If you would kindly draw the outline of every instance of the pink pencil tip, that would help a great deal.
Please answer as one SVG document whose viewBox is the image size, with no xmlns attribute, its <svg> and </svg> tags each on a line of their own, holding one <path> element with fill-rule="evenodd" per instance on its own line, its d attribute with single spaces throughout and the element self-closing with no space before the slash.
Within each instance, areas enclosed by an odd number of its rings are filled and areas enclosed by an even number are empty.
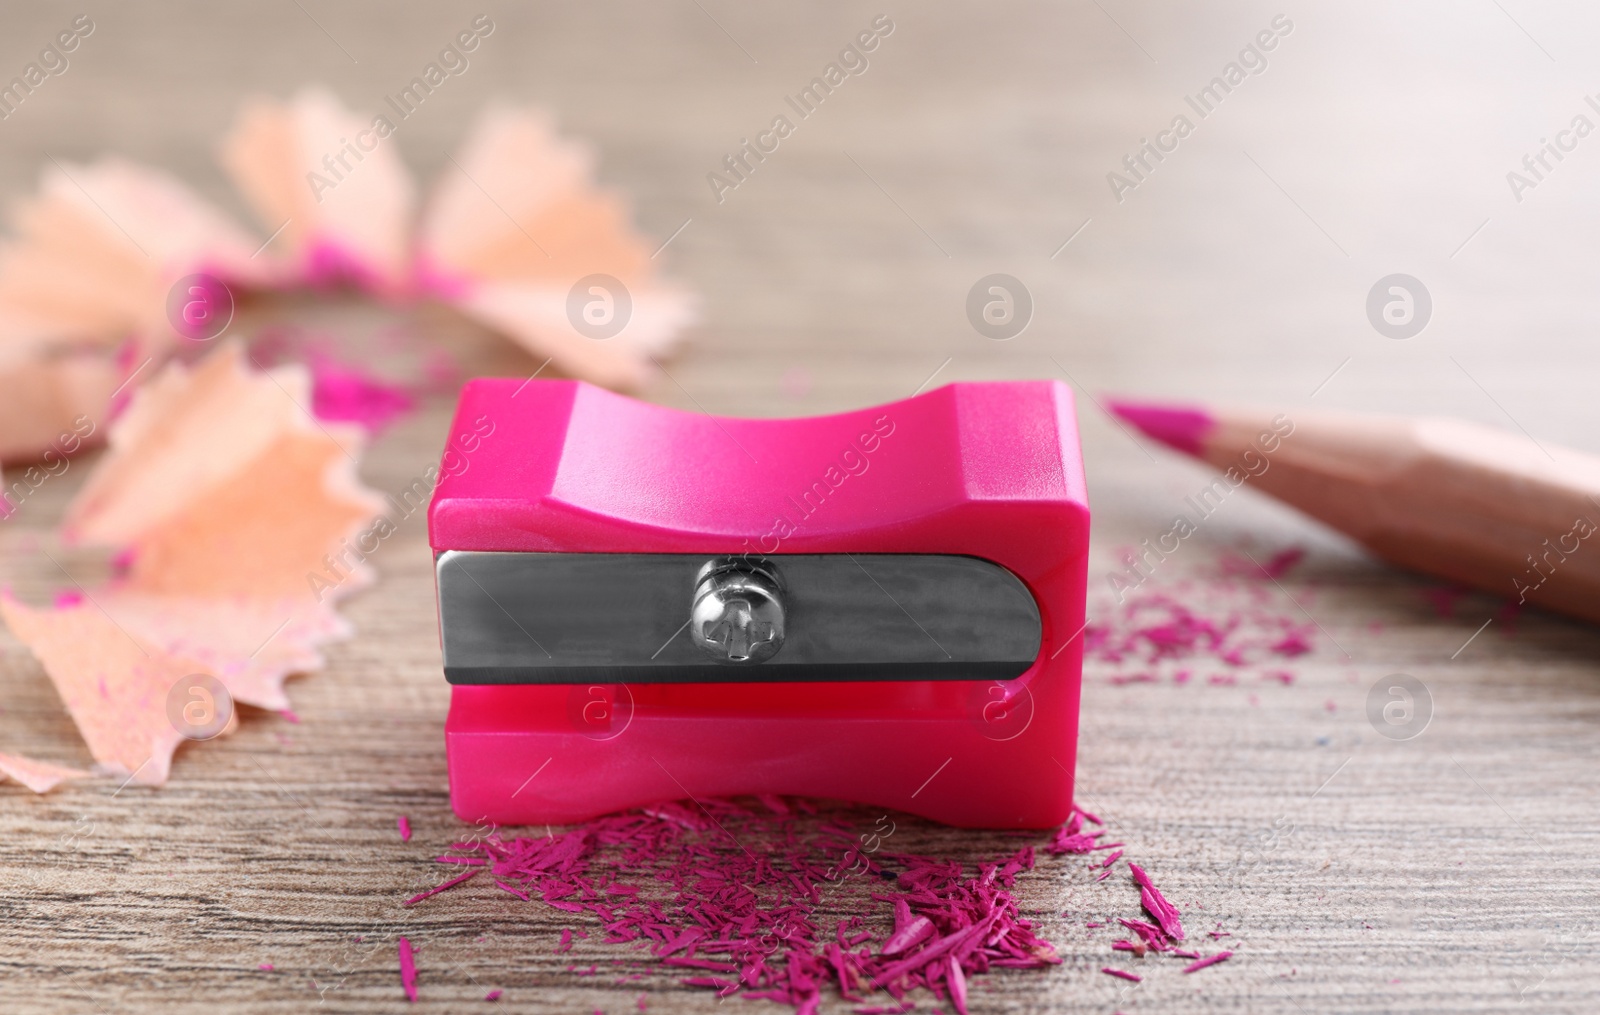
<svg viewBox="0 0 1600 1015">
<path fill-rule="evenodd" d="M 1135 427 L 1147 436 L 1191 456 L 1200 457 L 1204 452 L 1204 439 L 1215 425 L 1215 420 L 1207 411 L 1196 407 L 1164 406 L 1111 399 L 1106 404 L 1112 413 Z"/>
</svg>

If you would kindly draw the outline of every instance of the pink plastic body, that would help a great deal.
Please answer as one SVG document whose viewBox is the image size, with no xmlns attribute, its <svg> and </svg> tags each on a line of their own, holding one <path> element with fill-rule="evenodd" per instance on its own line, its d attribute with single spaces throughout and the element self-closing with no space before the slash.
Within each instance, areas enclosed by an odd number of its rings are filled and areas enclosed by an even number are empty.
<svg viewBox="0 0 1600 1015">
<path fill-rule="evenodd" d="M 446 730 L 452 802 L 459 818 L 503 824 L 567 823 L 658 800 L 760 793 L 836 798 L 907 811 L 957 826 L 1044 828 L 1062 823 L 1071 809 L 1080 685 L 1089 516 L 1071 393 L 1061 382 L 957 383 L 901 402 L 836 416 L 783 420 L 717 418 L 645 404 L 577 381 L 476 380 L 464 389 L 428 520 L 434 550 L 731 554 L 854 553 L 965 554 L 990 560 L 1014 572 L 1034 594 L 1042 616 L 1042 648 L 1034 665 L 1017 680 L 596 685 L 455 685 Z"/>
</svg>

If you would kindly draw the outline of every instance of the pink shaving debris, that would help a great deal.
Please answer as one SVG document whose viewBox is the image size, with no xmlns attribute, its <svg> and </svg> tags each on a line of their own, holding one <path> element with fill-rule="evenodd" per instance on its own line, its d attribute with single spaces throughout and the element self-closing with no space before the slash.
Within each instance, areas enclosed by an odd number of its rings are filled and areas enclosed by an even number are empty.
<svg viewBox="0 0 1600 1015">
<path fill-rule="evenodd" d="M 495 883 L 496 886 L 507 892 L 520 898 L 524 901 L 531 901 L 529 896 L 524 892 L 497 879 Z"/>
<path fill-rule="evenodd" d="M 467 873 L 447 881 L 434 888 L 420 893 L 407 900 L 404 905 L 409 906 L 444 891 L 477 875 L 480 870 L 473 870 Z"/>
<path fill-rule="evenodd" d="M 261 971 L 274 971 L 275 967 L 273 963 L 260 963 L 257 968 Z"/>
<path fill-rule="evenodd" d="M 312 352 L 309 357 L 313 381 L 313 412 L 320 420 L 356 422 L 371 432 L 381 431 L 414 408 L 416 401 L 412 393 L 403 387 L 389 383 L 354 366 L 338 362 L 320 352 Z"/>
<path fill-rule="evenodd" d="M 1227 960 L 1234 954 L 1230 951 L 1224 951 L 1194 962 L 1181 971 L 1186 974 L 1191 973 Z"/>
<path fill-rule="evenodd" d="M 496 989 L 488 992 L 483 1000 L 493 1002 L 499 1000 L 504 991 Z"/>
<path fill-rule="evenodd" d="M 827 991 L 848 1002 L 867 1002 L 856 1014 L 900 1015 L 916 1007 L 907 995 L 925 989 L 957 1015 L 967 1015 L 971 977 L 1009 968 L 1043 968 L 1061 961 L 1018 910 L 1014 881 L 1035 866 L 1034 845 L 977 865 L 911 854 L 863 851 L 848 811 L 818 816 L 818 806 L 804 800 L 761 796 L 749 806 L 726 800 L 659 804 L 533 838 L 502 835 L 456 844 L 438 862 L 469 867 L 468 872 L 411 899 L 410 904 L 459 884 L 486 868 L 501 888 L 521 898 L 597 919 L 607 944 L 633 943 L 687 986 L 790 1005 L 803 1015 L 816 1015 Z M 1196 956 L 1177 947 L 1184 934 L 1179 913 L 1137 865 L 1128 863 L 1142 906 L 1154 922 L 1122 917 L 1116 921 L 1132 932 L 1133 940 L 1118 940 L 1111 949 L 1141 958 L 1151 953 Z M 1051 854 L 1092 852 L 1104 830 L 1097 816 L 1076 810 L 1044 847 Z M 1104 879 L 1123 856 L 1120 849 L 1088 867 Z M 565 954 L 585 931 L 564 928 L 554 951 Z M 877 913 L 827 920 L 821 912 L 868 908 L 880 903 Z M 571 975 L 597 976 L 599 966 L 565 967 Z M 894 1005 L 872 1005 L 874 991 L 887 991 Z M 1139 982 L 1139 975 L 1107 967 L 1105 974 Z M 615 980 L 619 985 L 642 977 L 637 973 Z"/>
<path fill-rule="evenodd" d="M 1141 889 L 1141 902 L 1143 906 L 1157 922 L 1164 933 L 1176 941 L 1181 941 L 1185 938 L 1178 910 L 1168 902 L 1141 868 L 1130 861 L 1129 867 L 1134 879 Z"/>
<path fill-rule="evenodd" d="M 293 724 L 299 724 L 301 721 L 300 717 L 291 709 L 283 709 L 279 711 L 280 717 Z"/>
<path fill-rule="evenodd" d="M 1156 924 L 1129 918 L 1119 918 L 1118 923 L 1135 933 L 1138 941 L 1119 940 L 1112 945 L 1113 950 L 1131 952 L 1142 959 L 1148 952 L 1169 952 L 1182 957 L 1193 957 L 1193 953 L 1185 952 L 1175 948 L 1175 942 L 1182 940 L 1183 934 L 1178 912 L 1152 885 L 1142 869 L 1130 862 L 1129 867 L 1141 889 L 1141 903 L 1157 920 Z"/>
<path fill-rule="evenodd" d="M 705 800 L 693 808 L 669 803 L 595 820 L 570 831 L 532 838 L 491 835 L 480 843 L 456 843 L 454 861 L 481 860 L 499 882 L 565 911 L 592 914 L 607 932 L 606 943 L 635 942 L 648 946 L 656 962 L 691 972 L 680 982 L 718 992 L 779 1001 L 807 1013 L 815 1010 L 830 984 L 847 1001 L 881 988 L 901 1003 L 909 991 L 924 989 L 965 1013 L 970 977 L 1002 968 L 1039 968 L 1060 962 L 1053 949 L 1020 914 L 1012 888 L 1017 877 L 1035 866 L 1033 846 L 973 868 L 956 861 L 883 851 L 862 855 L 858 831 L 830 822 L 805 821 L 802 802 L 762 799 L 757 810 L 724 800 Z M 818 909 L 834 893 L 883 904 L 894 913 L 894 930 L 877 930 L 859 915 L 825 926 Z M 563 931 L 557 952 L 570 948 L 573 931 Z M 852 877 L 839 874 L 864 861 L 866 870 Z M 420 897 L 460 883 L 464 875 Z"/>
<path fill-rule="evenodd" d="M 1109 967 L 1103 967 L 1101 970 L 1102 973 L 1134 982 L 1142 982 L 1142 977 L 1136 974 L 1126 971 Z"/>
<path fill-rule="evenodd" d="M 398 954 L 402 985 L 408 1001 L 415 1002 L 418 996 L 416 984 L 417 974 L 411 943 L 403 936 L 398 939 Z"/>
<path fill-rule="evenodd" d="M 934 933 L 933 923 L 926 917 L 920 916 L 909 922 L 903 929 L 899 930 L 885 943 L 880 951 L 880 955 L 889 956 L 899 954 L 921 942 Z"/>
<path fill-rule="evenodd" d="M 1169 946 L 1163 931 L 1158 927 L 1143 921 L 1120 918 L 1118 922 L 1128 929 L 1134 931 L 1139 937 L 1143 946 L 1158 951 L 1165 951 Z"/>
<path fill-rule="evenodd" d="M 1084 630 L 1084 657 L 1091 662 L 1137 667 L 1110 675 L 1113 684 L 1156 682 L 1167 672 L 1175 683 L 1184 684 L 1192 680 L 1194 664 L 1222 665 L 1235 669 L 1269 668 L 1274 675 L 1286 672 L 1271 664 L 1312 652 L 1314 624 L 1281 611 L 1278 589 L 1269 583 L 1225 579 L 1205 581 L 1181 580 L 1168 587 L 1175 593 L 1150 591 L 1126 595 L 1121 603 L 1109 602 L 1090 610 L 1097 619 Z M 1212 685 L 1229 685 L 1237 681 L 1232 675 L 1218 673 L 1209 678 Z M 1185 600 L 1216 605 L 1204 614 Z"/>
<path fill-rule="evenodd" d="M 1060 855 L 1069 853 L 1078 854 L 1091 852 L 1097 848 L 1096 839 L 1104 834 L 1104 830 L 1089 832 L 1080 831 L 1086 814 L 1076 810 L 1069 818 L 1066 824 L 1056 831 L 1055 835 L 1045 848 L 1051 855 Z"/>
<path fill-rule="evenodd" d="M 952 1003 L 960 1015 L 968 1015 L 965 977 L 960 962 L 952 955 L 948 960 L 948 969 L 946 976 Z"/>
<path fill-rule="evenodd" d="M 397 826 L 402 842 L 410 842 L 412 831 L 408 818 L 404 815 L 397 817 Z"/>
</svg>

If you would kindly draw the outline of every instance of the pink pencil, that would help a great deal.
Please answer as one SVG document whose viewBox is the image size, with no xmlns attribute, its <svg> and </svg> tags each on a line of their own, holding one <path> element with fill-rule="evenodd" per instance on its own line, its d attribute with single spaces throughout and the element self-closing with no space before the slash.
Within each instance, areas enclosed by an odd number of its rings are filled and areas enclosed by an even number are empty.
<svg viewBox="0 0 1600 1015">
<path fill-rule="evenodd" d="M 1155 440 L 1223 470 L 1223 475 L 1185 499 L 1184 515 L 1196 526 L 1241 485 L 1260 489 L 1353 538 L 1384 560 L 1526 603 L 1600 623 L 1600 540 L 1590 540 L 1600 529 L 1600 458 L 1534 441 L 1528 437 L 1460 420 L 1167 405 L 1112 401 L 1111 411 Z"/>
</svg>

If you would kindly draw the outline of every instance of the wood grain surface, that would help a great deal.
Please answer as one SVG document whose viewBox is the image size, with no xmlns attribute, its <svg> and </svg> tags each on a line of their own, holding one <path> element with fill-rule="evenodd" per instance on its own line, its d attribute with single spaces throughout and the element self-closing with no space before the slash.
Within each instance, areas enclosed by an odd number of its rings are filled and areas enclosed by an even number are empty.
<svg viewBox="0 0 1600 1015">
<path fill-rule="evenodd" d="M 8 5 L 0 17 L 0 79 L 8 79 L 81 10 L 98 26 L 59 75 L 0 123 L 0 196 L 25 194 L 44 164 L 117 152 L 175 171 L 241 214 L 210 154 L 243 96 L 324 81 L 356 108 L 375 108 L 481 12 L 498 26 L 461 74 L 401 126 L 395 142 L 424 180 L 443 170 L 471 115 L 490 101 L 541 102 L 598 149 L 601 179 L 630 193 L 639 224 L 667 244 L 659 259 L 702 294 L 701 321 L 645 397 L 718 414 L 808 414 L 873 404 L 954 379 L 1064 377 L 1078 389 L 1095 523 L 1094 608 L 1105 608 L 1118 548 L 1161 533 L 1206 469 L 1136 444 L 1094 407 L 1100 392 L 1457 415 L 1600 452 L 1594 267 L 1600 227 L 1600 139 L 1583 139 L 1519 195 L 1505 176 L 1589 108 L 1600 14 L 1568 4 L 1162 4 L 1135 2 L 775 6 L 692 0 L 645 4 L 292 3 Z M 1271 607 L 1321 628 L 1292 685 L 1114 684 L 1123 669 L 1097 662 L 1085 674 L 1079 793 L 1202 931 L 1222 922 L 1236 957 L 1190 977 L 1149 961 L 1139 986 L 1101 975 L 1114 934 L 1083 923 L 1137 912 L 1123 878 L 1095 884 L 1077 861 L 1052 861 L 1021 883 L 1021 897 L 1065 958 L 1060 968 L 977 977 L 971 1007 L 978 1012 L 1592 1012 L 1600 1007 L 1600 791 L 1600 638 L 1593 629 L 1533 613 L 1477 631 L 1500 604 L 1472 594 L 1443 616 L 1428 602 L 1429 583 L 1382 567 L 1333 536 L 1246 491 L 1233 496 L 1151 580 L 1151 587 L 1215 605 L 1210 575 L 1225 550 L 1307 547 L 1308 559 L 1265 594 Z M 42 796 L 0 785 L 0 1011 L 21 1012 L 400 1011 L 395 935 L 417 943 L 423 1010 L 482 1010 L 489 989 L 512 1011 L 620 1012 L 703 1012 L 718 1002 L 659 971 L 632 985 L 566 970 L 633 954 L 589 941 L 558 957 L 559 914 L 474 884 L 410 911 L 399 904 L 431 877 L 429 858 L 462 828 L 449 812 L 441 728 L 445 710 L 425 528 L 418 517 L 373 558 L 382 582 L 344 608 L 358 636 L 329 650 L 326 670 L 290 682 L 299 722 L 252 712 L 237 735 L 180 751 L 170 784 L 156 790 L 98 780 Z M 449 348 L 468 373 L 530 374 L 539 362 L 445 315 L 303 299 L 264 309 L 238 329 L 278 318 L 334 332 L 350 351 L 377 358 L 383 334 Z M 37 602 L 70 582 L 104 574 L 104 560 L 60 548 L 52 529 L 90 462 L 45 485 L 0 532 L 0 583 Z M 896 30 L 740 187 L 716 201 L 705 177 L 882 12 Z M 79 765 L 89 761 L 43 671 L 14 639 L 0 634 L 0 748 Z M 406 487 L 437 453 L 450 406 L 440 397 L 377 441 L 362 471 L 378 489 Z M 1028 329 L 1008 341 L 980 337 L 964 311 L 969 288 L 991 272 L 1021 279 L 1035 304 Z M 1425 683 L 1434 715 L 1423 736 L 1395 743 L 1367 721 L 1368 688 L 1396 671 Z M 1433 318 L 1415 338 L 1384 338 L 1367 319 L 1367 290 L 1396 271 L 1424 282 Z M 1015 847 L 1016 839 L 904 820 L 897 847 L 977 860 Z M 1204 118 L 1187 102 L 1281 14 L 1293 27 Z M 1184 114 L 1194 128 L 1119 201 L 1106 174 Z M 417 829 L 408 845 L 393 832 L 400 813 Z"/>
</svg>

